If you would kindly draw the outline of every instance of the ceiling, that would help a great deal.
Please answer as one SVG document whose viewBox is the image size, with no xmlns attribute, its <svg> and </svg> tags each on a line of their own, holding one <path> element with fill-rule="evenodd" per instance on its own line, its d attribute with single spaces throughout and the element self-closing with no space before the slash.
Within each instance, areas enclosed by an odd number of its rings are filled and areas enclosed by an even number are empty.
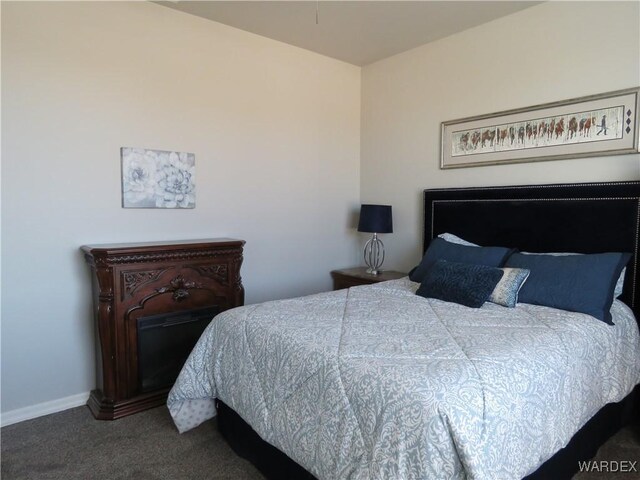
<svg viewBox="0 0 640 480">
<path fill-rule="evenodd" d="M 536 1 L 310 1 L 237 1 L 161 1 L 155 2 L 173 9 L 195 15 L 357 65 L 362 66 L 421 45 L 519 11 L 542 2 Z"/>
</svg>

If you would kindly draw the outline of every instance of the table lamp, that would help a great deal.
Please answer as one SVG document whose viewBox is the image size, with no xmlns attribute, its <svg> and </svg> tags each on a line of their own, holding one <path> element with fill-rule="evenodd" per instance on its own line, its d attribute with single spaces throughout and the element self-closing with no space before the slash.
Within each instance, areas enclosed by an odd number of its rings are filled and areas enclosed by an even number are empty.
<svg viewBox="0 0 640 480">
<path fill-rule="evenodd" d="M 385 255 L 383 242 L 376 236 L 380 233 L 393 233 L 392 218 L 392 207 L 389 205 L 382 205 L 362 204 L 361 208 L 358 227 L 358 232 L 364 232 L 373 233 L 373 237 L 366 242 L 364 249 L 364 260 L 368 268 L 367 273 L 375 275 L 381 272 L 380 268 L 383 263 Z"/>
</svg>

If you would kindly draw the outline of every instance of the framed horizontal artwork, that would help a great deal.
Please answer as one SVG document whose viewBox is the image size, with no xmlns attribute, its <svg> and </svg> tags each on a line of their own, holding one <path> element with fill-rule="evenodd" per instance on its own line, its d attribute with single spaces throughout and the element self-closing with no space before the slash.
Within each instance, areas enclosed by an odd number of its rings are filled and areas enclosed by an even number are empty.
<svg viewBox="0 0 640 480">
<path fill-rule="evenodd" d="M 195 155 L 191 153 L 124 147 L 121 150 L 122 174 L 122 207 L 127 208 L 195 208 Z"/>
<path fill-rule="evenodd" d="M 640 152 L 639 139 L 638 111 L 640 107 L 639 88 L 624 90 L 473 117 L 443 122 L 441 129 L 441 165 L 442 169 L 499 164 L 636 153 Z"/>
</svg>

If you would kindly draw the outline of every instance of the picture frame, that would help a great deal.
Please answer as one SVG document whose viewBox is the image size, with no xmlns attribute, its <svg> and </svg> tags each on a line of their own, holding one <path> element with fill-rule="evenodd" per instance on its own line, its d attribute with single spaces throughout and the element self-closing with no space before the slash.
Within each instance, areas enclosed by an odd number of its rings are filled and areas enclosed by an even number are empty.
<svg viewBox="0 0 640 480">
<path fill-rule="evenodd" d="M 627 89 L 483 115 L 442 122 L 441 127 L 441 157 L 440 168 L 444 169 L 502 164 L 640 153 L 639 140 L 640 136 L 638 112 L 640 108 L 640 87 Z"/>
<path fill-rule="evenodd" d="M 121 147 L 122 200 L 122 208 L 129 208 L 195 209 L 195 155 L 191 153 L 140 148 Z"/>
</svg>

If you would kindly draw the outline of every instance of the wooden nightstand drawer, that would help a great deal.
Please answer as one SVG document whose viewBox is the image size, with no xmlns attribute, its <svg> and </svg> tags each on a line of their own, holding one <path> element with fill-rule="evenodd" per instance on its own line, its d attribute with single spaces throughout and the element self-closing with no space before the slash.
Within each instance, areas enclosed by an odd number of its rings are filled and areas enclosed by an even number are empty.
<svg viewBox="0 0 640 480">
<path fill-rule="evenodd" d="M 395 271 L 383 271 L 377 275 L 373 275 L 366 273 L 367 267 L 356 267 L 347 269 L 335 270 L 331 272 L 334 284 L 333 286 L 334 290 L 337 290 L 354 286 L 376 283 L 401 278 L 407 275 L 407 273 Z"/>
</svg>

